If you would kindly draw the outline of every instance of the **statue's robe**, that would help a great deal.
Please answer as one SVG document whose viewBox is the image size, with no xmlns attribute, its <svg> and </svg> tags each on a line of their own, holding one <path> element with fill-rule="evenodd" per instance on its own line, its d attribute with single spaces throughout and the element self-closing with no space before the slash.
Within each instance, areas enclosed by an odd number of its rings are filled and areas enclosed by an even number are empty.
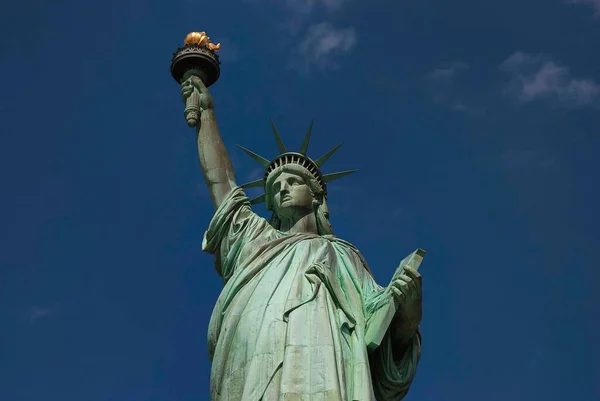
<svg viewBox="0 0 600 401">
<path fill-rule="evenodd" d="M 216 268 L 225 283 L 210 320 L 208 337 L 209 355 L 212 362 L 211 381 L 211 396 L 213 401 L 373 401 L 397 401 L 405 396 L 414 377 L 420 354 L 420 333 L 416 333 L 400 360 L 393 360 L 391 335 L 386 334 L 381 344 L 369 356 L 365 339 L 365 330 L 376 304 L 389 302 L 390 294 L 375 282 L 365 261 L 352 245 L 335 237 L 310 234 L 287 234 L 275 229 L 264 219 L 252 212 L 248 199 L 240 188 L 236 188 L 218 208 L 204 236 L 203 250 L 214 254 Z"/>
</svg>

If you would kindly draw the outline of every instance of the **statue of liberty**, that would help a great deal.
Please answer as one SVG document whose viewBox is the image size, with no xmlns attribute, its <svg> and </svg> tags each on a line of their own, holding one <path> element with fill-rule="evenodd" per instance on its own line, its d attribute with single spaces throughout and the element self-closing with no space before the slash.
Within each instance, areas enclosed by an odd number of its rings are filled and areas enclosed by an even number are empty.
<svg viewBox="0 0 600 401">
<path fill-rule="evenodd" d="M 376 283 L 365 260 L 353 245 L 334 236 L 327 206 L 327 183 L 354 171 L 323 174 L 321 168 L 339 145 L 315 160 L 307 156 L 312 123 L 298 152 L 288 152 L 275 126 L 271 123 L 280 154 L 273 159 L 267 159 L 247 149 L 241 148 L 266 169 L 263 178 L 243 185 L 237 185 L 233 167 L 218 130 L 213 100 L 206 86 L 197 74 L 188 74 L 180 80 L 182 97 L 186 105 L 196 102 L 190 118 L 196 128 L 200 165 L 215 208 L 215 213 L 204 235 L 202 249 L 214 255 L 215 267 L 225 283 L 210 319 L 208 338 L 209 357 L 211 361 L 211 400 L 216 401 L 373 401 L 398 401 L 406 395 L 413 380 L 420 355 L 421 338 L 418 326 L 421 319 L 421 277 L 417 271 L 422 254 L 417 251 L 401 265 L 388 286 L 382 287 Z M 252 205 L 263 201 L 273 217 L 267 220 L 252 212 Z M 264 187 L 264 195 L 251 200 L 245 195 L 244 188 Z"/>
</svg>

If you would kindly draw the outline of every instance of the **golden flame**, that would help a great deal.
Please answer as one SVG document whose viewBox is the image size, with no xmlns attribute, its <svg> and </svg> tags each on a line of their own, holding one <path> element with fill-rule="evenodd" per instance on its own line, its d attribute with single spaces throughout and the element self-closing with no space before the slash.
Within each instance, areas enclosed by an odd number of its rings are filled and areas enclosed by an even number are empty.
<svg viewBox="0 0 600 401">
<path fill-rule="evenodd" d="M 193 44 L 206 47 L 212 51 L 216 51 L 220 49 L 221 45 L 220 43 L 216 44 L 216 45 L 210 42 L 210 37 L 206 36 L 206 32 L 190 32 L 186 37 L 184 41 L 184 45 L 188 45 Z"/>
</svg>

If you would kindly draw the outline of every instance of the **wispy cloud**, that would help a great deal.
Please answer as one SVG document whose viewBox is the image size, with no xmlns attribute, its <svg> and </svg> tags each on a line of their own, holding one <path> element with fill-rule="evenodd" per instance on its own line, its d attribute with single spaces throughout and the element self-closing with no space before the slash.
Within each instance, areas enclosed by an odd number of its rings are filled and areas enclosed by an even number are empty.
<svg viewBox="0 0 600 401">
<path fill-rule="evenodd" d="M 223 62 L 233 62 L 238 61 L 241 55 L 239 48 L 237 45 L 227 38 L 220 38 L 214 42 L 221 43 L 221 48 L 218 53 L 219 53 L 219 59 Z"/>
<path fill-rule="evenodd" d="M 247 173 L 246 178 L 247 181 L 253 181 L 263 177 L 263 176 L 265 172 L 265 168 L 263 167 L 257 167 L 252 169 Z"/>
<path fill-rule="evenodd" d="M 296 14 L 305 15 L 310 14 L 316 7 L 321 6 L 327 10 L 336 10 L 340 8 L 346 0 L 285 0 L 284 3 L 287 9 L 292 12 Z"/>
<path fill-rule="evenodd" d="M 543 150 L 537 149 L 509 149 L 500 155 L 500 166 L 505 170 L 516 172 L 521 174 L 525 171 L 532 173 L 547 171 L 553 167 L 556 163 L 556 159 Z"/>
<path fill-rule="evenodd" d="M 469 64 L 462 62 L 455 62 L 451 64 L 442 68 L 436 69 L 432 71 L 427 74 L 428 79 L 438 81 L 450 81 L 454 79 L 458 75 L 464 72 L 469 69 Z"/>
<path fill-rule="evenodd" d="M 344 4 L 350 0 L 242 0 L 260 5 L 271 4 L 282 10 L 287 14 L 282 25 L 291 33 L 295 34 L 299 33 L 308 17 L 320 13 L 329 13 L 338 11 L 342 9 Z"/>
<path fill-rule="evenodd" d="M 600 0 L 566 0 L 567 3 L 574 4 L 585 4 L 590 5 L 595 8 L 596 16 L 600 16 Z"/>
<path fill-rule="evenodd" d="M 460 87 L 458 81 L 471 67 L 465 62 L 454 62 L 447 65 L 429 72 L 425 75 L 427 88 L 434 102 L 443 107 L 456 112 L 477 115 L 483 114 L 484 110 L 479 106 L 475 106 L 474 102 L 466 100 L 467 95 L 465 87 Z"/>
<path fill-rule="evenodd" d="M 343 55 L 348 54 L 353 50 L 356 42 L 356 32 L 353 27 L 341 28 L 335 28 L 327 19 L 327 15 L 341 11 L 350 0 L 244 0 L 258 4 L 270 3 L 284 11 L 285 15 L 280 26 L 292 37 L 296 44 L 291 46 L 292 50 L 288 67 L 302 73 L 306 73 L 315 67 L 322 70 L 329 69 L 335 69 L 339 67 L 338 58 Z M 324 22 L 310 24 L 317 18 Z M 285 46 L 290 49 L 289 42 Z"/>
<path fill-rule="evenodd" d="M 314 67 L 322 70 L 327 69 L 335 69 L 339 68 L 338 58 L 351 53 L 356 43 L 356 34 L 354 28 L 335 28 L 330 23 L 324 22 L 318 24 L 312 25 L 308 28 L 305 35 L 298 46 L 294 59 L 294 67 L 304 72 L 307 72 Z"/>
<path fill-rule="evenodd" d="M 600 95 L 600 87 L 592 80 L 573 77 L 568 67 L 559 64 L 548 57 L 540 54 L 529 54 L 517 51 L 501 63 L 499 69 L 509 75 L 510 79 L 506 87 L 506 92 L 517 97 L 521 101 L 527 103 L 539 100 L 556 100 L 567 107 L 574 108 L 587 106 L 596 102 Z"/>
<path fill-rule="evenodd" d="M 57 304 L 52 306 L 36 306 L 32 307 L 27 311 L 26 316 L 28 323 L 32 325 L 38 322 L 39 320 L 49 318 L 56 314 L 58 312 L 60 305 Z"/>
<path fill-rule="evenodd" d="M 545 346 L 541 345 L 537 345 L 530 353 L 529 358 L 527 362 L 527 368 L 530 372 L 538 370 L 542 368 L 553 359 L 554 356 L 551 350 Z"/>
</svg>

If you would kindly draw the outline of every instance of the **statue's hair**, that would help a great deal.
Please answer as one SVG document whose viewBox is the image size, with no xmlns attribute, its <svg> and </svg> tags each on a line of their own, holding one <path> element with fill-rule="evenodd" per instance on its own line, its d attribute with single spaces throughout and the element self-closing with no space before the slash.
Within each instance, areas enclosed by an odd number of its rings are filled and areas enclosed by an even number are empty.
<svg viewBox="0 0 600 401">
<path fill-rule="evenodd" d="M 281 221 L 277 215 L 273 207 L 272 196 L 273 198 L 272 185 L 275 180 L 281 173 L 285 172 L 297 175 L 303 178 L 304 182 L 309 186 L 313 200 L 313 211 L 315 215 L 319 235 L 333 235 L 333 231 L 329 219 L 329 213 L 327 205 L 325 193 L 322 187 L 309 171 L 301 166 L 292 164 L 288 164 L 279 167 L 268 175 L 265 187 L 266 199 L 266 205 L 267 209 L 273 212 L 270 221 L 271 226 L 278 230 L 281 228 Z"/>
</svg>

